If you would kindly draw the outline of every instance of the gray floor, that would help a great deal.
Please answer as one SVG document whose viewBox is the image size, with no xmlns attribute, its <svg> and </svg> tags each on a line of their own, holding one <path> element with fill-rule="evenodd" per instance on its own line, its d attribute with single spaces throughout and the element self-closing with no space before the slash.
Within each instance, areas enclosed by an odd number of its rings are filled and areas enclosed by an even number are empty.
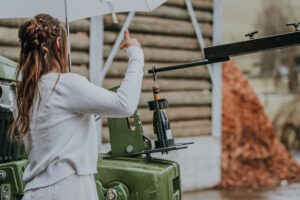
<svg viewBox="0 0 300 200">
<path fill-rule="evenodd" d="M 294 184 L 276 187 L 276 188 L 260 190 L 238 190 L 232 191 L 210 190 L 206 190 L 193 193 L 183 194 L 182 199 L 185 200 L 299 200 L 300 198 L 300 184 L 298 183 Z"/>
<path fill-rule="evenodd" d="M 190 193 L 184 193 L 182 197 L 183 200 L 300 200 L 300 183 L 288 184 L 284 180 L 282 186 L 275 187 L 273 188 L 256 190 L 244 189 L 225 191 L 213 189 L 209 190 L 204 190 L 196 192 Z M 291 152 L 294 157 L 300 162 L 300 152 Z"/>
</svg>

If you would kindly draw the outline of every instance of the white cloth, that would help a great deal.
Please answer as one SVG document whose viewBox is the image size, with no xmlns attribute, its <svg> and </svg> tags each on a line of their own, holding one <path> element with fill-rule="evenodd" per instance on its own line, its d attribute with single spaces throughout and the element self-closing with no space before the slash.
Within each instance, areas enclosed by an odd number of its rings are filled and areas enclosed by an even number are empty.
<svg viewBox="0 0 300 200">
<path fill-rule="evenodd" d="M 128 117 L 135 111 L 140 97 L 143 74 L 144 59 L 142 50 L 134 45 L 126 49 L 129 58 L 127 71 L 119 89 L 116 93 L 107 90 L 91 83 L 85 78 L 79 75 L 70 73 L 65 74 L 61 74 L 58 80 L 58 73 L 50 73 L 43 76 L 40 82 L 40 102 L 38 97 L 34 100 L 33 109 L 30 121 L 30 132 L 24 136 L 24 142 L 29 158 L 29 163 L 25 170 L 23 177 L 26 184 L 25 191 L 32 189 L 49 186 L 73 174 L 80 175 L 84 175 L 96 173 L 97 159 L 98 158 L 96 125 L 94 114 L 110 117 Z"/>
<path fill-rule="evenodd" d="M 24 193 L 22 200 L 98 200 L 98 195 L 96 189 L 95 181 L 93 175 L 86 175 L 80 176 L 72 175 L 52 185 L 40 188 L 28 190 Z"/>
</svg>

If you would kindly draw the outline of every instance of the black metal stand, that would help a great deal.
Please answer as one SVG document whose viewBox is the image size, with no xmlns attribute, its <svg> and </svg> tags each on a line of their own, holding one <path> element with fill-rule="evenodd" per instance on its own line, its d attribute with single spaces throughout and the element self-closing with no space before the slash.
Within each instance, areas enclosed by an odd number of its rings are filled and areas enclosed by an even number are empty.
<svg viewBox="0 0 300 200">
<path fill-rule="evenodd" d="M 245 41 L 238 42 L 219 45 L 204 48 L 204 54 L 206 60 L 188 63 L 171 66 L 159 68 L 152 67 L 154 68 L 148 70 L 148 73 L 153 73 L 154 77 L 156 73 L 166 71 L 198 66 L 227 61 L 230 60 L 230 57 L 244 54 L 248 54 L 268 50 L 282 48 L 296 45 L 300 45 L 300 32 L 297 28 L 300 24 L 293 25 L 296 27 L 295 31 L 293 32 L 275 35 L 254 39 L 253 36 L 256 32 L 253 32 L 249 34 L 250 39 Z"/>
</svg>

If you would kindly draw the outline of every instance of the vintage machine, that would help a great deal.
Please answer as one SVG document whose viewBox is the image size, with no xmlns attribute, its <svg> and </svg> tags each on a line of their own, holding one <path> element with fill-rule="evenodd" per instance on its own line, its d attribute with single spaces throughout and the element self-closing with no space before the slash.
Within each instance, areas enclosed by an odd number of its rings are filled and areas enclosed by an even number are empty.
<svg viewBox="0 0 300 200">
<path fill-rule="evenodd" d="M 185 143 L 177 144 L 172 136 L 166 112 L 168 105 L 168 101 L 159 97 L 159 88 L 155 85 L 153 88 L 154 100 L 148 102 L 149 112 L 153 112 L 153 130 L 155 137 L 155 141 L 152 141 L 143 134 L 142 124 L 140 120 L 138 111 L 130 118 L 108 119 L 111 149 L 108 153 L 99 155 L 98 164 L 98 172 L 95 176 L 95 180 L 97 188 L 99 199 L 116 200 L 181 200 L 180 167 L 176 162 L 152 157 L 151 154 L 159 152 L 164 153 L 175 150 L 187 148 L 190 143 Z M 28 161 L 27 161 L 23 145 L 15 143 L 7 139 L 7 131 L 13 119 L 11 108 L 11 93 L 14 92 L 14 83 L 15 63 L 3 57 L 0 57 L 0 200 L 17 200 L 22 198 L 24 185 L 22 179 L 22 175 Z M 250 38 L 249 40 L 205 48 L 204 51 L 206 60 L 202 61 L 161 68 L 152 68 L 148 72 L 153 74 L 154 80 L 156 77 L 156 73 L 171 70 L 202 65 L 229 60 L 230 56 L 238 55 L 284 47 L 300 44 L 300 31 L 297 30 L 297 24 L 294 24 L 295 28 L 295 32 L 276 35 L 254 39 L 255 32 L 247 34 Z"/>
<path fill-rule="evenodd" d="M 13 115 L 11 109 L 11 103 L 12 93 L 14 90 L 15 72 L 15 68 L 16 64 L 10 60 L 5 58 L 1 56 L 0 59 L 0 200 L 15 199 L 20 198 L 23 193 L 24 184 L 22 180 L 22 175 L 25 168 L 27 164 L 27 160 L 25 158 L 24 146 L 13 141 L 7 138 L 7 132 L 9 127 L 13 120 Z"/>
<path fill-rule="evenodd" d="M 99 155 L 98 166 L 98 173 L 95 178 L 99 199 L 120 200 L 138 199 L 177 200 L 181 199 L 180 174 L 179 166 L 176 162 L 160 159 L 152 158 L 151 153 L 161 152 L 166 153 L 173 150 L 187 148 L 188 143 L 175 144 L 174 140 L 172 136 L 168 119 L 164 109 L 168 107 L 167 100 L 158 98 L 158 87 L 154 91 L 156 99 L 149 102 L 149 108 L 154 111 L 154 127 L 156 139 L 153 145 L 151 140 L 144 136 L 142 125 L 137 111 L 131 118 L 112 119 L 108 119 L 110 136 L 111 151 L 106 154 Z M 7 136 L 8 129 L 13 121 L 13 117 L 11 104 L 15 87 L 15 71 L 16 63 L 4 57 L 0 57 L 0 161 L 0 200 L 17 200 L 22 198 L 24 186 L 22 179 L 23 173 L 28 162 L 25 153 L 23 145 L 10 140 Z M 131 127 L 131 120 L 134 124 L 134 131 Z"/>
</svg>

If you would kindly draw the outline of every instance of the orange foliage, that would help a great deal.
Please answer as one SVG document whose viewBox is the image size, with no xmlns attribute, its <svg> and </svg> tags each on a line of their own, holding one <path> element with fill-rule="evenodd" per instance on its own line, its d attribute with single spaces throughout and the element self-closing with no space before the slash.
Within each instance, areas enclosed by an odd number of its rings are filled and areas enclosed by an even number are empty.
<svg viewBox="0 0 300 200">
<path fill-rule="evenodd" d="M 222 123 L 222 160 L 221 164 L 222 172 L 222 179 L 220 184 L 220 188 L 242 187 L 247 187 L 272 186 L 278 184 L 281 180 L 300 181 L 300 167 L 281 143 L 277 139 L 271 123 L 265 113 L 263 107 L 258 98 L 255 92 L 251 87 L 248 80 L 241 71 L 237 68 L 233 62 L 230 61 L 223 64 L 223 101 L 222 110 L 223 114 Z"/>
</svg>

